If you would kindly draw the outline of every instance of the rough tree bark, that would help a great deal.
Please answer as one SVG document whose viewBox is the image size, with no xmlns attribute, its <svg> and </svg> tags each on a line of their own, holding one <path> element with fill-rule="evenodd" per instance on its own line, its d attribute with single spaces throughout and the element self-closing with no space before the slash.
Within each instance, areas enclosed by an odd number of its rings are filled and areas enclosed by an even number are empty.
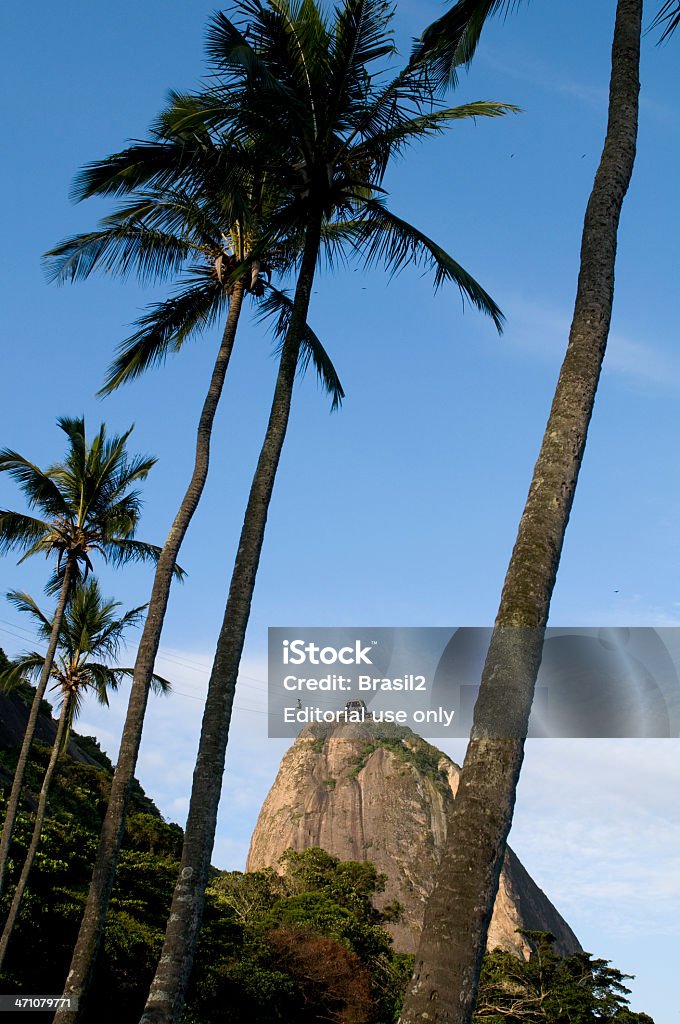
<svg viewBox="0 0 680 1024">
<path fill-rule="evenodd" d="M 320 242 L 320 222 L 308 228 L 289 327 L 282 350 L 272 406 L 264 441 L 252 483 L 232 576 L 226 608 L 209 682 L 179 874 L 174 893 L 163 948 L 142 1018 L 142 1024 L 177 1024 L 182 1010 L 202 918 L 205 889 L 213 846 L 233 701 L 272 492 L 288 423 L 302 335 L 306 322 Z"/>
<path fill-rule="evenodd" d="M 45 693 L 52 669 L 65 609 L 68 601 L 73 573 L 73 564 L 67 556 L 60 594 L 53 621 L 51 633 L 43 667 L 32 703 L 7 805 L 0 844 L 0 893 L 3 891 L 11 840 L 18 811 L 28 760 L 35 733 L 41 702 Z"/>
<path fill-rule="evenodd" d="M 109 800 L 100 838 L 88 896 L 63 995 L 78 1000 L 80 1010 L 62 1009 L 55 1014 L 54 1024 L 71 1024 L 81 1016 L 101 939 L 123 838 L 128 805 L 140 746 L 151 678 L 160 641 L 175 566 L 183 540 L 200 500 L 208 473 L 212 429 L 234 343 L 245 290 L 244 281 L 239 281 L 233 286 L 227 320 L 198 425 L 193 473 L 158 560 L 148 611 L 137 655 L 127 713 Z"/>
<path fill-rule="evenodd" d="M 577 294 L 568 346 L 503 589 L 495 628 L 484 668 L 471 739 L 466 756 L 435 890 L 428 903 L 413 979 L 407 991 L 400 1023 L 469 1024 L 474 1007 L 480 969 L 513 812 L 535 682 L 540 665 L 542 641 L 608 337 L 614 290 L 614 270 L 620 212 L 631 177 L 636 152 L 642 0 L 619 0 L 616 11 L 606 140 L 585 216 Z"/>
</svg>

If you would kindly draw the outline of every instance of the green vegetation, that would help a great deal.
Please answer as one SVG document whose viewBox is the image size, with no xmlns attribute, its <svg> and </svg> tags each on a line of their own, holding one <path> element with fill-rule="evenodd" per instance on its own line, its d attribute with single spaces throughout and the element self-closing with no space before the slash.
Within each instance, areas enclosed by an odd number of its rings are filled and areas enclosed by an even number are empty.
<svg viewBox="0 0 680 1024">
<path fill-rule="evenodd" d="M 646 1013 L 635 1013 L 629 1009 L 627 997 L 630 990 L 623 984 L 629 976 L 610 966 L 609 961 L 593 958 L 589 953 L 581 952 L 562 958 L 553 951 L 553 937 L 547 933 L 527 931 L 523 933 L 531 942 L 533 953 L 528 961 L 519 960 L 508 953 L 497 949 L 484 957 L 474 1024 L 615 1024 L 654 1024 Z"/>
<path fill-rule="evenodd" d="M 423 776 L 429 779 L 441 790 L 451 793 L 446 772 L 441 766 L 442 753 L 414 733 L 395 725 L 385 724 L 380 726 L 380 733 L 364 744 L 353 762 L 350 774 L 352 778 L 356 778 L 365 766 L 372 753 L 376 750 L 382 748 L 390 751 L 406 765 L 414 767 Z"/>
<path fill-rule="evenodd" d="M 388 1023 L 394 1021 L 413 959 L 396 953 L 382 925 L 395 911 L 377 912 L 371 899 L 383 889 L 385 880 L 371 864 L 342 863 L 319 849 L 283 857 L 283 877 L 270 870 L 248 874 L 213 872 L 207 894 L 206 913 L 184 1019 L 185 1024 L 211 1024 L 223 1020 L 225 1004 L 230 1006 L 230 1021 L 346 1021 Z M 41 842 L 0 980 L 6 991 L 60 991 L 70 959 L 110 786 L 110 772 L 66 758 L 57 765 Z M 102 1024 L 136 1019 L 142 1009 L 161 945 L 182 843 L 182 829 L 163 820 L 149 799 L 134 797 L 92 993 Z M 19 813 L 9 867 L 12 877 L 24 858 L 32 827 L 30 814 Z M 50 755 L 49 748 L 37 743 L 27 774 L 29 790 L 38 784 Z M 8 768 L 15 758 L 5 751 L 0 756 Z"/>
<path fill-rule="evenodd" d="M 386 879 L 370 862 L 342 862 L 319 848 L 300 853 L 288 850 L 281 859 L 281 875 L 269 869 L 251 873 L 211 871 L 205 915 L 182 1024 L 223 1024 L 227 1005 L 230 1024 L 279 1024 L 290 1021 L 299 1024 L 395 1024 L 414 958 L 395 952 L 385 926 L 401 914 L 397 903 L 377 910 L 373 902 L 384 890 Z M 43 834 L 0 982 L 5 992 L 60 991 L 76 934 L 111 780 L 110 771 L 64 757 L 57 766 Z M 137 788 L 133 799 L 91 997 L 96 1004 L 98 1024 L 136 1020 L 143 1006 L 162 943 L 183 837 L 180 826 L 164 822 L 154 804 Z M 624 974 L 583 952 L 562 959 L 554 953 L 549 935 L 527 932 L 536 952 L 526 963 L 498 949 L 485 957 L 475 1024 L 653 1024 L 650 1017 L 628 1010 Z M 19 813 L 9 868 L 12 876 L 23 859 L 32 828 L 29 813 Z M 38 786 L 51 752 L 48 747 L 37 743 L 26 775 L 28 791 Z M 10 769 L 16 755 L 1 751 L 0 765 Z M 78 747 L 93 749 L 92 741 L 75 736 Z"/>
</svg>

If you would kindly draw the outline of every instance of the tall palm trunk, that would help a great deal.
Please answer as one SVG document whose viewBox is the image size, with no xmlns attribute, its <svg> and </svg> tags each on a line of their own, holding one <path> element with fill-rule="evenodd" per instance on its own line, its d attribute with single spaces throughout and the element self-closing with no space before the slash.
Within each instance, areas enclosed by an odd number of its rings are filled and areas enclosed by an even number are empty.
<svg viewBox="0 0 680 1024">
<path fill-rule="evenodd" d="M 33 833 L 20 876 L 17 883 L 8 915 L 0 941 L 0 971 L 2 968 L 10 938 L 16 922 L 20 905 L 41 837 L 45 814 L 48 794 L 54 773 L 62 748 L 69 720 L 73 694 L 69 692 L 64 700 L 53 745 L 49 762 L 43 779 L 36 812 Z"/>
<path fill-rule="evenodd" d="M 17 814 L 29 756 L 36 729 L 41 703 L 45 693 L 52 669 L 65 609 L 68 601 L 73 573 L 73 563 L 67 558 L 58 602 L 54 617 L 44 664 L 32 703 L 7 805 L 0 844 L 0 893 L 3 891 L 10 845 Z"/>
<path fill-rule="evenodd" d="M 226 325 L 198 425 L 194 468 L 191 479 L 159 557 L 146 619 L 135 664 L 133 680 L 117 763 L 85 908 L 64 991 L 65 995 L 84 1003 L 100 943 L 124 833 L 127 810 L 142 734 L 150 684 L 160 640 L 175 565 L 182 543 L 203 491 L 208 472 L 212 429 L 234 343 L 245 291 L 244 281 L 234 284 Z M 60 1009 L 54 1017 L 55 1024 L 75 1021 L 77 1014 L 74 1010 Z"/>
<path fill-rule="evenodd" d="M 202 917 L 205 889 L 213 846 L 233 701 L 272 491 L 287 428 L 302 334 L 305 326 L 320 243 L 320 222 L 308 228 L 290 323 L 283 347 L 268 426 L 251 487 L 225 611 L 209 682 L 178 879 L 174 891 L 163 948 L 142 1019 L 143 1024 L 176 1024 L 181 1013 Z"/>
<path fill-rule="evenodd" d="M 480 968 L 513 811 L 534 687 L 540 664 L 542 639 L 581 462 L 609 331 L 614 287 L 614 269 L 620 211 L 631 177 L 636 149 L 642 0 L 618 0 L 614 34 L 607 137 L 585 216 L 577 296 L 568 347 L 505 581 L 494 632 L 484 668 L 472 734 L 449 827 L 449 834 L 434 893 L 428 902 L 414 976 L 406 996 L 400 1024 L 422 1023 L 469 1024 L 476 996 Z"/>
</svg>

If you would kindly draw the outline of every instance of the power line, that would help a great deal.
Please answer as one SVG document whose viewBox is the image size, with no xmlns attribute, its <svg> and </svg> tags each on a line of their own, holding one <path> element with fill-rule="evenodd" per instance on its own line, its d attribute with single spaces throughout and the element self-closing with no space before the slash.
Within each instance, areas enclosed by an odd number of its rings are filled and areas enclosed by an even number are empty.
<svg viewBox="0 0 680 1024">
<path fill-rule="evenodd" d="M 160 647 L 158 652 L 157 659 L 166 660 L 205 675 L 206 667 L 177 657 L 173 654 L 169 654 L 166 649 Z M 21 640 L 28 639 L 35 641 L 39 639 L 36 634 L 15 623 L 0 618 L 0 622 L 13 628 L 1 630 Z M 268 686 L 268 681 L 239 672 L 239 679 L 245 679 L 259 684 L 265 688 Z M 18 630 L 26 636 L 21 636 L 12 630 Z"/>
<path fill-rule="evenodd" d="M 4 619 L 0 619 L 1 626 L 0 632 L 14 637 L 23 641 L 27 639 L 34 640 L 40 639 L 34 633 Z M 168 660 L 200 672 L 205 673 L 205 668 L 185 662 L 172 656 L 163 653 L 159 650 L 158 658 L 162 660 Z M 178 690 L 173 685 L 171 694 L 203 702 L 205 701 L 205 695 L 197 695 Z M 267 715 L 268 711 L 261 709 L 234 704 L 234 710 Z M 244 678 L 267 685 L 264 680 L 260 680 L 249 676 L 243 676 L 239 675 L 239 679 Z M 21 630 L 25 635 L 23 636 L 13 630 L 16 629 Z M 241 687 L 247 687 L 248 683 L 242 683 Z M 8 629 L 7 625 L 11 625 L 14 629 Z"/>
</svg>

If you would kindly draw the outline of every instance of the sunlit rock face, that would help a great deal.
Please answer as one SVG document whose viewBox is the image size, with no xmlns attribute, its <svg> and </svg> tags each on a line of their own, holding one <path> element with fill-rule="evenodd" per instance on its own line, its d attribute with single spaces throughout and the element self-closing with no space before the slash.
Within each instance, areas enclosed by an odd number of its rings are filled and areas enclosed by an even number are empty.
<svg viewBox="0 0 680 1024">
<path fill-rule="evenodd" d="M 446 837 L 447 819 L 457 788 L 460 768 L 447 756 L 404 727 L 367 725 L 307 726 L 283 758 L 277 776 L 261 810 L 251 843 L 246 869 L 277 868 L 279 858 L 288 847 L 298 851 L 317 846 L 344 860 L 370 860 L 388 879 L 381 902 L 399 901 L 405 910 L 401 921 L 389 926 L 397 950 L 414 953 L 422 925 L 425 903 L 434 883 L 437 865 Z M 544 893 L 536 885 L 512 851 L 507 851 L 488 937 L 488 948 L 500 947 L 519 956 L 528 956 L 529 945 L 517 929 L 550 931 L 555 935 L 559 952 L 570 953 L 580 948 L 577 938 Z"/>
</svg>

